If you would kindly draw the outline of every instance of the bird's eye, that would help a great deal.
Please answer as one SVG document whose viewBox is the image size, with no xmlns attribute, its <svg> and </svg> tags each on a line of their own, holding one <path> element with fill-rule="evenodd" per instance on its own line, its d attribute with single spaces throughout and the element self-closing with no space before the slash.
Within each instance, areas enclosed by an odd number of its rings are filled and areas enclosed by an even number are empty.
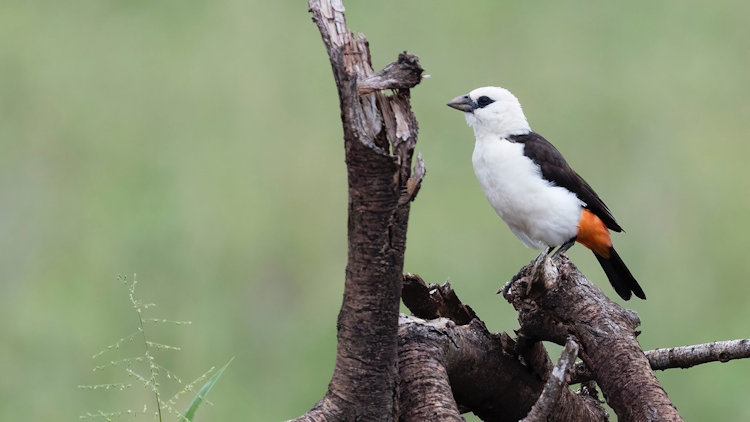
<svg viewBox="0 0 750 422">
<path fill-rule="evenodd" d="M 494 102 L 495 101 L 486 96 L 482 96 L 477 99 L 477 103 L 480 108 L 482 108 Z"/>
</svg>

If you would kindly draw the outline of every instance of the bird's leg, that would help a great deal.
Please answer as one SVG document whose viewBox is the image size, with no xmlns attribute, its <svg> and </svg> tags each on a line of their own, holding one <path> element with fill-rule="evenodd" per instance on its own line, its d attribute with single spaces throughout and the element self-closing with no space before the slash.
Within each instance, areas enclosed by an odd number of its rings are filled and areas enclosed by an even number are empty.
<svg viewBox="0 0 750 422">
<path fill-rule="evenodd" d="M 540 253 L 534 261 L 532 267 L 535 269 L 545 260 L 547 256 L 554 248 L 555 247 L 548 247 Z"/>
<path fill-rule="evenodd" d="M 554 249 L 554 247 L 553 246 L 549 246 L 542 251 L 534 261 L 535 266 Z"/>
<path fill-rule="evenodd" d="M 554 248 L 550 246 L 543 250 L 537 257 L 534 261 L 532 265 L 532 274 L 537 274 L 540 265 L 544 265 L 544 261 L 546 260 L 548 255 Z M 531 290 L 532 282 L 537 277 L 532 277 L 529 281 L 528 285 L 526 287 L 526 295 L 528 296 Z"/>
<path fill-rule="evenodd" d="M 535 272 L 537 268 L 544 260 L 547 256 L 554 248 L 552 247 L 548 247 L 540 253 L 535 259 L 532 264 L 532 272 Z M 502 293 L 506 298 L 512 286 L 517 280 L 516 277 L 510 281 L 504 285 L 504 287 L 497 291 L 498 294 Z M 531 287 L 531 279 L 526 286 L 525 291 L 526 296 L 530 293 Z"/>
<path fill-rule="evenodd" d="M 573 238 L 569 240 L 562 245 L 560 247 L 553 255 L 552 258 L 555 259 L 568 250 L 575 244 L 576 238 L 577 237 L 573 237 Z"/>
</svg>

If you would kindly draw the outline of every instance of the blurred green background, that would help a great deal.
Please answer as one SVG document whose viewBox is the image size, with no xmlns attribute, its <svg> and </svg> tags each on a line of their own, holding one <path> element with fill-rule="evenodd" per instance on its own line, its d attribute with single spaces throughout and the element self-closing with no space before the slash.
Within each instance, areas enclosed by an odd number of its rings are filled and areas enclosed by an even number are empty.
<svg viewBox="0 0 750 422">
<path fill-rule="evenodd" d="M 4 1 L 0 3 L 0 374 L 0 421 L 76 420 L 84 411 L 138 409 L 145 399 L 140 388 L 131 393 L 81 391 L 76 385 L 112 382 L 123 378 L 91 372 L 93 354 L 133 330 L 136 319 L 116 275 L 138 273 L 142 298 L 159 304 L 152 315 L 194 321 L 192 326 L 165 330 L 165 341 L 183 345 L 183 351 L 162 354 L 168 366 L 187 379 L 236 358 L 209 397 L 216 406 L 199 409 L 198 420 L 282 420 L 307 411 L 325 392 L 335 357 L 335 321 L 341 299 L 346 251 L 346 185 L 338 102 L 325 51 L 303 1 Z M 750 268 L 746 242 L 750 232 L 750 179 L 748 169 L 750 123 L 750 3 L 686 1 L 608 3 L 584 1 L 541 4 L 534 2 L 391 0 L 376 2 L 347 1 L 349 26 L 368 37 L 377 69 L 405 50 L 416 53 L 430 76 L 412 92 L 428 174 L 412 211 L 405 269 L 436 283 L 449 279 L 462 299 L 473 307 L 494 331 L 516 329 L 515 312 L 493 292 L 536 254 L 522 246 L 487 205 L 471 169 L 472 133 L 459 113 L 443 105 L 450 99 L 481 85 L 504 85 L 520 98 L 533 128 L 551 140 L 602 196 L 628 233 L 615 236 L 616 246 L 650 297 L 626 304 L 641 315 L 645 349 L 750 336 Z M 750 360 L 658 373 L 672 400 L 687 420 L 750 420 Z M 569 252 L 574 261 L 611 296 L 616 297 L 591 254 L 580 246 Z"/>
</svg>

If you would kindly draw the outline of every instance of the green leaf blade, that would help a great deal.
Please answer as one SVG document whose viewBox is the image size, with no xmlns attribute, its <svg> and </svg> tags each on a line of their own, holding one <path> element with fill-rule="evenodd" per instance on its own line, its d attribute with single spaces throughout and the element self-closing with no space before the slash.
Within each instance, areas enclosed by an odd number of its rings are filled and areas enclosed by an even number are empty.
<svg viewBox="0 0 750 422">
<path fill-rule="evenodd" d="M 203 403 L 204 399 L 229 365 L 234 359 L 234 357 L 208 379 L 196 394 L 189 406 L 184 414 L 182 421 L 192 422 L 195 414 L 199 406 Z"/>
</svg>

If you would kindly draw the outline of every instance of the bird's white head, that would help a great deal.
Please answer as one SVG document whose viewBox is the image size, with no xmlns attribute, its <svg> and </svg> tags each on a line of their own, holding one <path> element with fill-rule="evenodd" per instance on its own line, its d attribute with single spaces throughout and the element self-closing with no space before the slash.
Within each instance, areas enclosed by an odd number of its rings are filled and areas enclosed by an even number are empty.
<svg viewBox="0 0 750 422">
<path fill-rule="evenodd" d="M 477 139 L 488 137 L 507 137 L 513 135 L 525 134 L 530 132 L 529 125 L 518 100 L 511 92 L 506 89 L 499 87 L 488 86 L 475 89 L 468 94 L 457 97 L 446 105 L 464 112 L 467 123 L 473 128 Z"/>
</svg>

